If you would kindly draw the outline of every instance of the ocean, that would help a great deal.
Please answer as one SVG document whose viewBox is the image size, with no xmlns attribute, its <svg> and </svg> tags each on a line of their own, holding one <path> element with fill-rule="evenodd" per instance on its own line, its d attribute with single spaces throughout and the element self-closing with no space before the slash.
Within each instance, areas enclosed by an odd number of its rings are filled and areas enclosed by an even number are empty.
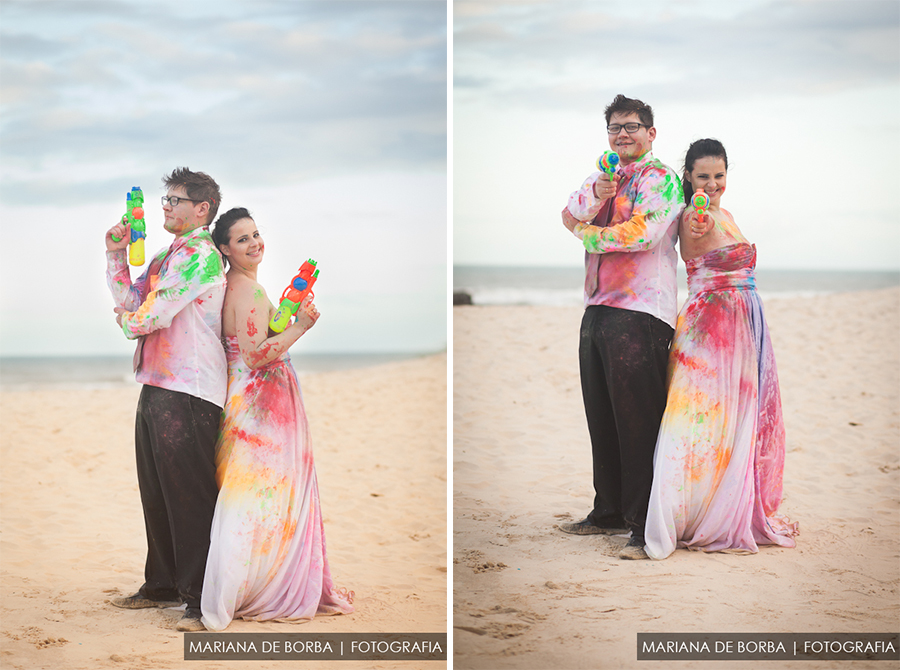
<svg viewBox="0 0 900 670">
<path fill-rule="evenodd" d="M 474 305 L 582 306 L 583 267 L 514 267 L 454 266 L 453 293 L 462 292 L 470 295 Z M 0 357 L 0 391 L 54 388 L 114 388 L 135 384 L 130 356 L 71 356 L 67 357 Z M 757 269 L 757 286 L 763 300 L 812 296 L 838 292 L 872 290 L 900 286 L 900 271 L 818 271 Z M 314 373 L 362 368 L 429 355 L 434 352 L 394 353 L 292 354 L 292 362 L 299 375 Z M 683 267 L 678 267 L 679 301 L 687 295 L 686 275 Z"/>
<path fill-rule="evenodd" d="M 131 356 L 62 356 L 58 357 L 0 357 L 0 391 L 38 390 L 49 389 L 92 389 L 115 388 L 138 384 L 134 379 Z M 304 374 L 363 368 L 430 355 L 430 353 L 348 353 L 344 354 L 292 354 L 291 361 L 299 375 Z"/>
<path fill-rule="evenodd" d="M 453 293 L 468 293 L 474 305 L 582 306 L 584 274 L 583 267 L 518 267 L 454 266 L 453 279 Z M 900 285 L 900 271 L 857 271 L 777 270 L 757 269 L 757 288 L 763 300 L 812 296 L 838 292 L 876 290 Z M 678 266 L 679 302 L 687 296 L 687 284 L 685 268 Z"/>
</svg>

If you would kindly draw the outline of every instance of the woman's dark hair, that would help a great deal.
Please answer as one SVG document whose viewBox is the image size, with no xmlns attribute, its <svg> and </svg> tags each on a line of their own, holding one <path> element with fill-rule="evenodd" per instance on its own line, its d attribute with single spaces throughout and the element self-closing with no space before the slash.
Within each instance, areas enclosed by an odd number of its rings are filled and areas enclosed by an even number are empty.
<svg viewBox="0 0 900 670">
<path fill-rule="evenodd" d="M 693 188 L 687 178 L 688 174 L 692 171 L 696 160 L 707 157 L 720 158 L 724 160 L 726 171 L 728 168 L 728 161 L 726 151 L 722 143 L 715 139 L 707 139 L 696 140 L 692 143 L 687 151 L 684 161 L 683 181 L 684 200 L 686 204 L 691 202 L 693 194 Z"/>
<path fill-rule="evenodd" d="M 230 228 L 238 221 L 245 218 L 253 219 L 250 213 L 246 208 L 240 207 L 238 208 L 233 208 L 221 215 L 215 223 L 211 233 L 217 250 L 221 252 L 219 248 L 221 245 L 228 246 L 230 241 Z M 227 258 L 223 256 L 223 260 L 227 263 Z"/>
</svg>

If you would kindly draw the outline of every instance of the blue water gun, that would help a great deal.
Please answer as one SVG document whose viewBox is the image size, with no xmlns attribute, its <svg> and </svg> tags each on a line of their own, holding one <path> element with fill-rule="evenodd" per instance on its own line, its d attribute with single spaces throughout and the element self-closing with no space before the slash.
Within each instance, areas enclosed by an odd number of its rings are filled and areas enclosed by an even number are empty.
<svg viewBox="0 0 900 670">
<path fill-rule="evenodd" d="M 598 169 L 606 173 L 612 179 L 616 172 L 620 159 L 617 153 L 612 151 L 605 151 L 597 160 L 596 164 Z"/>
</svg>

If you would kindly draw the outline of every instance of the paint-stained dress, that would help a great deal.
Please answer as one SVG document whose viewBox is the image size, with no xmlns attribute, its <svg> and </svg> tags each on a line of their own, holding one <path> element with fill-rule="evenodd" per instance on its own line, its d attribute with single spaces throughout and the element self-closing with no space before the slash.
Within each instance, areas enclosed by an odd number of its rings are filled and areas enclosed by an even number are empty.
<svg viewBox="0 0 900 670">
<path fill-rule="evenodd" d="M 220 489 L 215 511 L 201 603 L 204 624 L 210 630 L 222 630 L 235 618 L 258 620 L 305 620 L 318 615 L 352 613 L 351 596 L 334 588 L 329 569 L 308 425 L 297 378 L 287 353 L 256 371 L 247 367 L 241 357 L 236 336 L 224 339 L 228 364 L 228 393 L 217 448 L 217 480 Z"/>
<path fill-rule="evenodd" d="M 755 287 L 756 248 L 752 244 L 740 243 L 714 250 L 687 263 L 689 296 L 679 315 L 670 355 L 668 396 L 654 457 L 654 475 L 645 535 L 646 551 L 651 558 L 664 559 L 678 547 L 715 551 L 758 552 L 758 545 L 770 543 L 793 548 L 798 527 L 776 513 L 782 498 L 785 435 L 775 360 L 761 302 Z"/>
</svg>

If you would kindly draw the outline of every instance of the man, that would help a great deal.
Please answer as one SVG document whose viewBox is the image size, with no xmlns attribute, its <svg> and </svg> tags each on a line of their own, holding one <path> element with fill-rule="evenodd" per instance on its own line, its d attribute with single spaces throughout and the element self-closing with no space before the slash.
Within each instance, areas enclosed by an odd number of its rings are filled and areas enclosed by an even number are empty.
<svg viewBox="0 0 900 670">
<path fill-rule="evenodd" d="M 656 134 L 651 107 L 642 102 L 620 95 L 605 109 L 609 146 L 621 159 L 614 179 L 604 172 L 594 172 L 572 196 L 562 213 L 564 225 L 581 240 L 586 250 L 585 311 L 581 327 L 579 355 L 583 397 L 592 447 L 595 496 L 593 510 L 582 522 L 559 524 L 564 533 L 616 535 L 631 530 L 632 537 L 618 556 L 628 559 L 646 558 L 643 536 L 652 481 L 653 455 L 660 422 L 665 408 L 668 350 L 674 331 L 676 315 L 676 241 L 683 194 L 677 174 L 650 154 Z"/>
<path fill-rule="evenodd" d="M 163 199 L 164 229 L 177 236 L 168 248 L 160 251 L 133 285 L 124 250 L 130 238 L 130 229 L 121 222 L 106 232 L 107 280 L 116 305 L 117 321 L 128 339 L 138 339 L 134 362 L 137 380 L 143 384 L 137 409 L 135 435 L 138 477 L 148 544 L 144 583 L 133 596 L 113 599 L 112 605 L 128 609 L 173 607 L 186 603 L 185 615 L 177 625 L 178 631 L 202 630 L 200 600 L 217 492 L 215 477 L 215 445 L 227 384 L 227 364 L 221 341 L 221 315 L 226 283 L 223 265 L 208 229 L 221 201 L 220 188 L 210 176 L 180 167 L 163 179 L 168 193 Z"/>
</svg>

